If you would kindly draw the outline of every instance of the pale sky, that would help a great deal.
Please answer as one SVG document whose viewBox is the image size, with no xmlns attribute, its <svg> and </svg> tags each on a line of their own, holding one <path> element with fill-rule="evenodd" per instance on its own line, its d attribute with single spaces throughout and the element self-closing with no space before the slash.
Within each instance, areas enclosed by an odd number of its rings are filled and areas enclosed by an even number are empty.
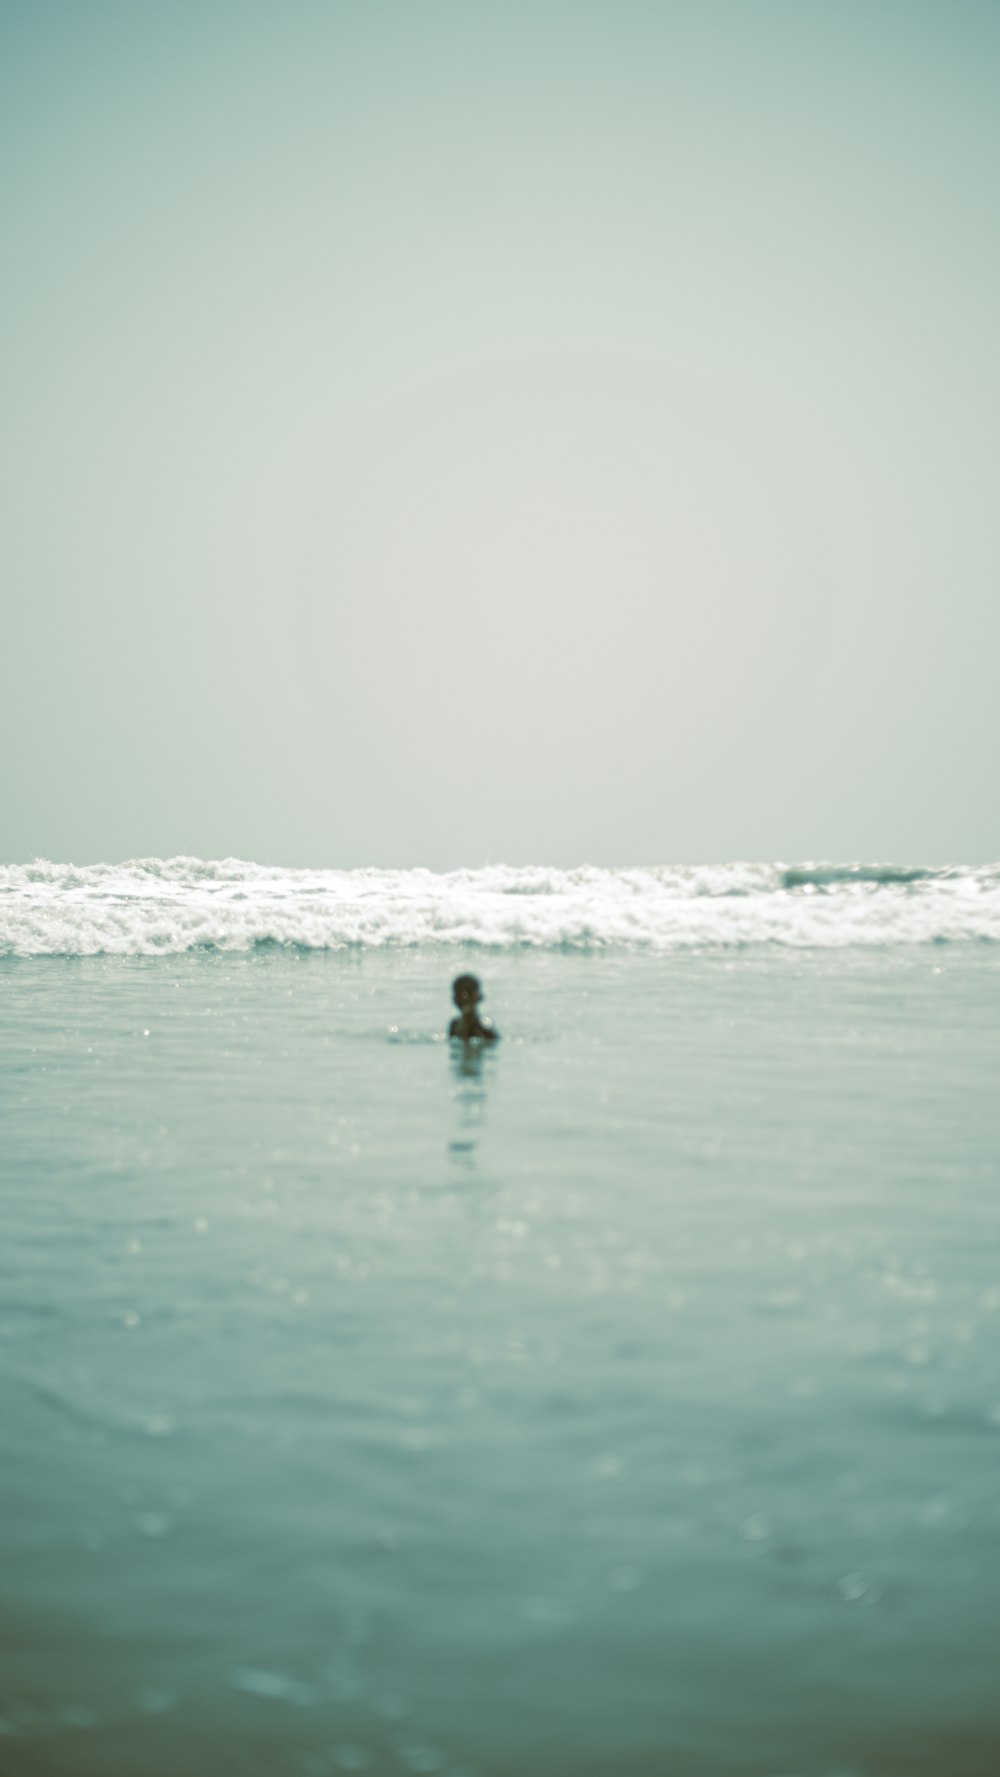
<svg viewBox="0 0 1000 1777">
<path fill-rule="evenodd" d="M 177 853 L 331 865 L 710 861 L 736 857 L 986 861 L 1000 856 L 1000 222 L 1000 7 L 991 0 L 398 0 L 0 0 L 2 765 L 0 857 L 90 861 Z"/>
</svg>

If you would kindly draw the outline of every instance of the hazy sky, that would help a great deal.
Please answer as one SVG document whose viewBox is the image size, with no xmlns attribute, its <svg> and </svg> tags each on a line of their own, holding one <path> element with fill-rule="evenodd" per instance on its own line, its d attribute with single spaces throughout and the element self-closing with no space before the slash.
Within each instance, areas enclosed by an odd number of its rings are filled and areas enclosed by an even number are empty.
<svg viewBox="0 0 1000 1777">
<path fill-rule="evenodd" d="M 525 0 L 0 0 L 2 762 L 0 857 L 93 860 L 179 852 L 293 863 L 664 862 L 747 856 L 983 860 L 1000 856 L 1000 7 L 995 0 Z"/>
</svg>

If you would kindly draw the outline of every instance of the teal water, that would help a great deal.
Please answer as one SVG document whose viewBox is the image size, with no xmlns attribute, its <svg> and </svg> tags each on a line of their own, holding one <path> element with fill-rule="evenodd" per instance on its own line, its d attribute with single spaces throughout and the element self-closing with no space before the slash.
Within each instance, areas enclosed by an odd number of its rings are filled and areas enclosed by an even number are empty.
<svg viewBox="0 0 1000 1777">
<path fill-rule="evenodd" d="M 0 1771 L 7 1777 L 213 1777 L 223 1772 L 661 1777 L 986 1777 L 1000 1767 L 1000 1201 L 1000 960 L 992 946 L 971 945 L 636 955 L 626 952 L 276 951 L 0 961 L 0 1381 L 4 1451 L 0 1479 Z M 444 1042 L 450 973 L 470 963 L 482 972 L 503 1044 L 464 1066 Z"/>
</svg>

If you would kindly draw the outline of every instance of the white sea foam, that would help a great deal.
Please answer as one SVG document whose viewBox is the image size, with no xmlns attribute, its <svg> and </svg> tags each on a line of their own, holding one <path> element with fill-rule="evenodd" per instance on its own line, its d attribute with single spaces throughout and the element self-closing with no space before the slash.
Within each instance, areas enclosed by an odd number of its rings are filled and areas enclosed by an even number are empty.
<svg viewBox="0 0 1000 1777">
<path fill-rule="evenodd" d="M 374 946 L 462 945 L 583 949 L 623 945 L 654 950 L 763 944 L 812 947 L 1000 939 L 1000 867 L 926 869 L 860 865 L 735 863 L 713 866 L 609 868 L 487 867 L 439 873 L 424 869 L 291 870 L 230 860 L 209 862 L 183 857 L 81 867 L 45 862 L 0 868 L 0 955 L 146 955 L 199 949 L 244 950 L 263 943 L 322 949 Z"/>
</svg>

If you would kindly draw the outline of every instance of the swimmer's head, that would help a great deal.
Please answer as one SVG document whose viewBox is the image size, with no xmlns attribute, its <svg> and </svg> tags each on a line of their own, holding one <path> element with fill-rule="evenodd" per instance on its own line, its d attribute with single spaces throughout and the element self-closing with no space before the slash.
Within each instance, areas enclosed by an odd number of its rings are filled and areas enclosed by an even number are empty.
<svg viewBox="0 0 1000 1777">
<path fill-rule="evenodd" d="M 454 980 L 452 990 L 454 1001 L 461 1011 L 474 1007 L 482 997 L 482 992 L 478 978 L 471 974 L 462 974 Z"/>
</svg>

